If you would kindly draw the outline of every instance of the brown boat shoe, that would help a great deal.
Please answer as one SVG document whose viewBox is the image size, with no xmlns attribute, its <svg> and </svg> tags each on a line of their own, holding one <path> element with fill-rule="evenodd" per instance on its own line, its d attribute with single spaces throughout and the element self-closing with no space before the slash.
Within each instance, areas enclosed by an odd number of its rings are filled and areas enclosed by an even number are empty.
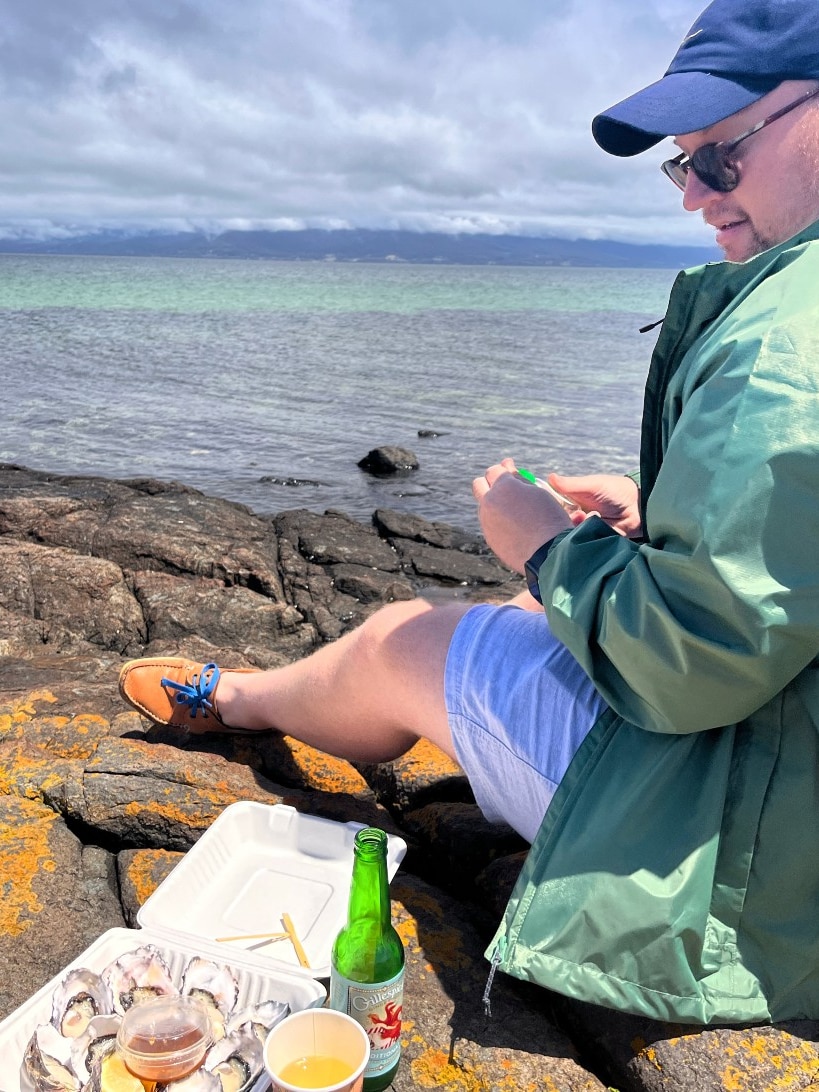
<svg viewBox="0 0 819 1092">
<path fill-rule="evenodd" d="M 204 664 L 182 658 L 167 657 L 139 659 L 127 662 L 120 671 L 119 690 L 125 700 L 142 714 L 156 723 L 184 728 L 193 733 L 218 732 L 237 734 L 259 734 L 257 730 L 231 727 L 224 723 L 218 712 L 215 692 L 222 673 L 214 662 Z M 230 669 L 245 672 L 253 669 Z"/>
</svg>

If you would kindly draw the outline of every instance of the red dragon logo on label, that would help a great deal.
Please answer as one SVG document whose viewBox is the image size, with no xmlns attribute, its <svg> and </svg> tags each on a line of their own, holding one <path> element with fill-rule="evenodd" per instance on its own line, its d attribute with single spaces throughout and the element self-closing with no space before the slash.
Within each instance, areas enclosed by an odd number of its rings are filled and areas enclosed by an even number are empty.
<svg viewBox="0 0 819 1092">
<path fill-rule="evenodd" d="M 373 1049 L 384 1049 L 397 1043 L 401 1035 L 402 1004 L 394 1002 L 387 1002 L 384 1011 L 384 1016 L 370 1014 L 369 1018 L 374 1026 L 366 1030 Z"/>
</svg>

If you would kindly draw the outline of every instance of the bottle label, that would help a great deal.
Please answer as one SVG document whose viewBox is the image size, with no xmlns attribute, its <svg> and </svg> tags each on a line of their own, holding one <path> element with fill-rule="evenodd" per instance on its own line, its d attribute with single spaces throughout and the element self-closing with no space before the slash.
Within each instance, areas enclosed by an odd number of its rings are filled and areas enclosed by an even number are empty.
<svg viewBox="0 0 819 1092">
<path fill-rule="evenodd" d="M 329 1006 L 353 1017 L 366 1031 L 371 1047 L 370 1059 L 364 1074 L 365 1078 L 378 1076 L 388 1071 L 397 1063 L 401 1048 L 401 1039 L 404 968 L 392 979 L 379 983 L 360 983 L 344 977 L 332 965 L 331 972 Z"/>
</svg>

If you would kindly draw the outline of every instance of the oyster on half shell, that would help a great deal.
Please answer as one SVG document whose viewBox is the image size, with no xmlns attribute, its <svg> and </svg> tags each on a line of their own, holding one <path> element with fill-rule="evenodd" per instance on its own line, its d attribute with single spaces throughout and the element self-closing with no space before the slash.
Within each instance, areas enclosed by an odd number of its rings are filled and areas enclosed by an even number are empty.
<svg viewBox="0 0 819 1092">
<path fill-rule="evenodd" d="M 263 1070 L 263 1046 L 254 1032 L 243 1029 L 232 1032 L 216 1042 L 207 1053 L 204 1065 L 205 1069 L 219 1076 L 221 1080 L 223 1092 L 246 1092 Z"/>
<path fill-rule="evenodd" d="M 263 1045 L 270 1030 L 290 1012 L 290 1007 L 287 1002 L 268 1000 L 233 1013 L 225 1029 L 227 1034 L 241 1029 L 250 1030 L 256 1035 Z"/>
<path fill-rule="evenodd" d="M 91 1019 L 99 1015 L 113 1012 L 113 997 L 111 991 L 98 973 L 86 968 L 75 968 L 68 973 L 57 988 L 53 996 L 51 1022 L 61 1035 L 72 1039 L 82 1035 Z"/>
<path fill-rule="evenodd" d="M 122 1018 L 116 1014 L 96 1016 L 89 1022 L 83 1034 L 74 1039 L 71 1045 L 71 1065 L 82 1082 L 87 1082 L 91 1076 L 95 1066 L 116 1049 L 116 1037 Z"/>
<path fill-rule="evenodd" d="M 112 992 L 114 1010 L 122 1016 L 138 1000 L 163 995 L 177 995 L 179 991 L 173 982 L 170 970 L 160 951 L 154 945 L 148 944 L 124 954 L 110 964 L 102 973 L 102 977 Z"/>
<path fill-rule="evenodd" d="M 181 983 L 181 993 L 196 998 L 206 1006 L 210 1020 L 214 1039 L 221 1039 L 225 1033 L 225 1023 L 232 1012 L 237 1001 L 239 990 L 239 982 L 237 976 L 229 967 L 195 955 L 189 961 L 185 968 Z"/>
<path fill-rule="evenodd" d="M 38 1092 L 79 1092 L 80 1082 L 71 1065 L 70 1058 L 71 1039 L 64 1038 L 50 1022 L 37 1026 L 25 1050 L 23 1066 L 25 1072 Z"/>
</svg>

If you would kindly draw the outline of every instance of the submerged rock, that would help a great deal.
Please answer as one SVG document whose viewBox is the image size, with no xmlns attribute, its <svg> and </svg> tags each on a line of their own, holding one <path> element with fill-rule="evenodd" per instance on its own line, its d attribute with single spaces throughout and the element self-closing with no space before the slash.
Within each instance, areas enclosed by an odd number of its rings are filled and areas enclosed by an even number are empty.
<svg viewBox="0 0 819 1092">
<path fill-rule="evenodd" d="M 418 468 L 420 464 L 416 455 L 410 450 L 395 446 L 388 445 L 373 449 L 357 463 L 358 467 L 376 476 L 386 476 L 410 472 Z"/>
</svg>

